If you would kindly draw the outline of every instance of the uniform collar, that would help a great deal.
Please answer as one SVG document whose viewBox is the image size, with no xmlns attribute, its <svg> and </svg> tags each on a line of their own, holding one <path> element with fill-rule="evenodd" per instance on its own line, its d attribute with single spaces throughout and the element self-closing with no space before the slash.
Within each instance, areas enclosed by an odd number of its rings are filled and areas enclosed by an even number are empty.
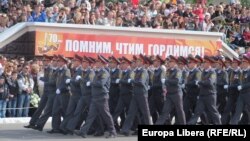
<svg viewBox="0 0 250 141">
<path fill-rule="evenodd" d="M 110 71 L 115 72 L 116 68 L 114 68 Z"/>
<path fill-rule="evenodd" d="M 223 71 L 221 69 L 217 69 L 217 73 L 221 73 Z"/>
<path fill-rule="evenodd" d="M 89 70 L 89 68 L 84 69 L 82 70 L 85 71 L 85 72 Z"/>
<path fill-rule="evenodd" d="M 249 70 L 249 67 L 243 70 L 245 72 Z"/>
<path fill-rule="evenodd" d="M 189 71 L 192 72 L 196 69 L 194 66 L 194 68 Z"/>
<path fill-rule="evenodd" d="M 54 70 L 57 70 L 57 67 L 52 67 L 54 66 L 50 67 Z"/>
<path fill-rule="evenodd" d="M 229 71 L 231 68 L 231 67 L 229 67 L 225 69 L 227 70 L 225 71 Z"/>
<path fill-rule="evenodd" d="M 80 64 L 79 66 L 75 68 L 75 71 L 79 70 L 81 68 Z"/>
<path fill-rule="evenodd" d="M 209 68 L 204 71 L 207 72 L 208 72 L 212 70 L 212 68 Z"/>
<path fill-rule="evenodd" d="M 157 71 L 160 70 L 160 67 L 158 67 L 154 69 Z"/>
<path fill-rule="evenodd" d="M 239 66 L 237 69 L 234 69 L 234 72 L 236 72 L 240 70 Z"/>
<path fill-rule="evenodd" d="M 98 72 L 99 72 L 104 69 L 103 67 L 95 70 L 97 71 Z"/>
<path fill-rule="evenodd" d="M 62 70 L 68 66 L 64 65 L 63 66 L 58 69 L 61 70 Z"/>
</svg>

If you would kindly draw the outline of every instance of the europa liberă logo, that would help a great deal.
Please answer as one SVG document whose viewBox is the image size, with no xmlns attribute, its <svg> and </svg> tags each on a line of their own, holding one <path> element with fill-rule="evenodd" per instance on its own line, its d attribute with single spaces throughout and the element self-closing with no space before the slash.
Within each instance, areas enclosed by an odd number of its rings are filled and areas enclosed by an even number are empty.
<svg viewBox="0 0 250 141">
<path fill-rule="evenodd" d="M 198 136 L 200 137 L 205 136 L 205 132 L 203 131 L 191 131 L 187 129 L 178 129 L 171 131 L 172 130 L 168 131 L 151 131 L 148 129 L 142 129 L 142 136 L 145 137 L 162 137 L 162 138 L 178 136 Z"/>
</svg>

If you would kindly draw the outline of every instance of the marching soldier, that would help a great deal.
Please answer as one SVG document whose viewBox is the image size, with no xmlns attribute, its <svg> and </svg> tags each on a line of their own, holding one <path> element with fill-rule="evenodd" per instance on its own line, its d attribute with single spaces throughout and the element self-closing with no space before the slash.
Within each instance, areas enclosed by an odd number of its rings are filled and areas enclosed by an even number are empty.
<svg viewBox="0 0 250 141">
<path fill-rule="evenodd" d="M 177 117 L 178 124 L 183 125 L 187 124 L 186 123 L 185 114 L 183 108 L 183 93 L 181 87 L 182 73 L 180 69 L 178 69 L 177 65 L 178 59 L 171 55 L 169 57 L 168 64 L 169 70 L 168 68 L 166 78 L 165 83 L 164 80 L 162 81 L 164 85 L 165 84 L 167 90 L 166 99 L 164 102 L 164 104 L 162 112 L 159 118 L 156 122 L 157 125 L 163 125 L 166 121 L 170 119 L 170 114 L 173 109 L 175 110 L 175 117 Z"/>
<path fill-rule="evenodd" d="M 205 56 L 204 59 L 204 65 L 203 67 L 204 69 L 201 76 L 201 80 L 200 81 L 196 81 L 196 85 L 199 85 L 200 89 L 199 93 L 199 97 L 196 105 L 195 112 L 191 119 L 189 120 L 188 124 L 196 124 L 197 121 L 204 111 L 206 109 L 207 114 L 213 119 L 211 119 L 214 125 L 215 123 L 216 125 L 221 124 L 220 117 L 219 113 L 216 107 L 216 75 L 215 71 L 211 68 L 211 64 L 215 61 L 213 59 L 207 56 Z"/>
<path fill-rule="evenodd" d="M 180 56 L 178 58 L 178 67 L 182 72 L 182 80 L 181 81 L 182 85 L 180 86 L 182 86 L 183 96 L 184 98 L 186 96 L 186 92 L 185 85 L 187 78 L 188 74 L 188 70 L 186 69 L 187 61 L 184 57 Z"/>
<path fill-rule="evenodd" d="M 232 71 L 233 70 L 231 66 L 232 62 L 232 61 L 229 57 L 225 57 L 225 62 L 224 62 L 226 70 L 228 74 L 228 80 L 229 78 L 229 77 Z"/>
<path fill-rule="evenodd" d="M 80 84 L 81 94 L 81 96 L 78 102 L 75 110 L 73 114 L 73 116 L 69 121 L 66 127 L 66 131 L 71 134 L 73 134 L 73 132 L 76 128 L 78 125 L 78 123 L 83 123 L 80 121 L 82 121 L 86 120 L 87 114 L 89 107 L 91 99 L 91 84 L 93 81 L 95 74 L 95 72 L 90 68 L 90 64 L 94 63 L 95 61 L 92 62 L 88 57 L 84 56 L 81 61 L 82 61 L 81 64 L 83 71 L 82 69 L 82 74 L 78 75 L 80 76 L 75 76 L 77 77 Z M 83 119 L 80 118 L 84 117 L 83 118 Z"/>
<path fill-rule="evenodd" d="M 81 127 L 80 131 L 75 131 L 75 134 L 80 136 L 84 138 L 86 138 L 87 133 L 89 129 L 98 115 L 100 115 L 103 120 L 107 126 L 109 132 L 108 136 L 105 137 L 108 138 L 112 138 L 116 137 L 116 131 L 114 125 L 113 119 L 110 113 L 109 108 L 108 100 L 109 98 L 109 94 L 108 96 L 110 85 L 110 75 L 104 67 L 108 62 L 104 58 L 103 56 L 99 55 L 96 61 L 96 71 L 95 76 L 92 83 L 91 84 L 91 89 L 92 97 L 88 115 L 85 124 Z"/>
<path fill-rule="evenodd" d="M 236 101 L 237 101 L 239 94 L 239 90 L 238 92 L 237 86 L 241 85 L 240 80 L 241 73 L 241 69 L 239 67 L 240 63 L 241 63 L 239 59 L 234 58 L 232 62 L 232 69 L 233 69 L 231 73 L 230 74 L 229 78 L 228 95 L 228 100 L 224 109 L 221 120 L 222 120 L 222 124 L 228 124 L 231 118 L 230 114 L 231 115 L 233 115 L 235 110 L 236 105 Z"/>
<path fill-rule="evenodd" d="M 151 65 L 153 64 L 152 57 L 153 56 L 147 57 L 149 56 L 144 56 L 146 61 L 145 64 L 145 69 L 148 71 L 149 79 L 148 94 L 148 101 L 152 94 L 152 90 L 151 87 L 152 89 L 152 84 L 154 73 L 154 71 Z"/>
<path fill-rule="evenodd" d="M 68 86 L 65 81 L 71 78 L 70 70 L 67 67 L 67 60 L 61 55 L 59 55 L 58 58 L 58 71 L 56 79 L 56 94 L 53 105 L 52 112 L 52 130 L 46 132 L 53 134 L 51 133 L 61 133 L 60 128 L 61 120 L 61 116 L 64 117 L 65 117 L 69 99 L 70 97 Z"/>
<path fill-rule="evenodd" d="M 70 97 L 66 112 L 66 114 L 60 126 L 60 129 L 63 134 L 67 134 L 67 130 L 66 127 L 69 121 L 73 116 L 73 114 L 76 108 L 78 102 L 81 96 L 80 81 L 79 81 L 81 77 L 82 73 L 82 66 L 81 68 L 82 57 L 76 54 L 73 60 L 72 73 L 72 77 L 67 79 L 66 79 L 65 83 L 69 85 L 70 85 Z"/>
<path fill-rule="evenodd" d="M 217 80 L 217 105 L 219 113 L 222 114 L 223 111 L 225 107 L 227 98 L 228 86 L 228 75 L 227 71 L 224 70 L 225 65 L 223 59 L 224 58 L 218 58 L 217 62 L 216 60 L 216 65 L 214 65 L 218 68 L 216 68 Z"/>
<path fill-rule="evenodd" d="M 135 75 L 134 79 L 128 79 L 128 83 L 132 83 L 134 85 L 133 90 L 134 95 L 133 95 L 129 108 L 128 114 L 125 121 L 123 126 L 121 130 L 121 133 L 127 136 L 130 134 L 129 131 L 133 124 L 135 118 L 138 113 L 138 109 L 139 110 L 143 117 L 144 124 L 149 125 L 151 124 L 150 118 L 150 114 L 148 102 L 148 86 L 149 78 L 147 70 L 145 69 L 143 65 L 144 65 L 146 61 L 144 56 L 142 55 L 141 55 L 137 58 L 136 63 L 137 67 L 135 70 Z"/>
<path fill-rule="evenodd" d="M 111 70 L 110 71 L 111 82 L 109 96 L 110 96 L 109 101 L 110 109 L 110 113 L 113 115 L 114 112 L 118 102 L 119 96 L 119 83 L 121 76 L 121 71 L 118 67 L 118 66 L 120 63 L 120 61 L 113 56 L 111 56 L 109 60 L 109 65 Z"/>
<path fill-rule="evenodd" d="M 113 118 L 116 124 L 117 124 L 117 120 L 120 115 L 125 111 L 126 115 L 128 115 L 129 106 L 131 101 L 131 99 L 133 95 L 133 87 L 132 83 L 128 83 L 129 78 L 130 79 L 133 80 L 134 78 L 134 74 L 133 70 L 130 69 L 130 65 L 132 62 L 125 57 L 122 57 L 121 63 L 122 75 L 120 80 L 119 81 L 120 90 L 118 103 L 114 113 L 113 116 Z M 120 126 L 123 125 L 124 121 L 121 121 Z"/>
<path fill-rule="evenodd" d="M 199 62 L 200 62 L 199 60 L 191 56 L 189 56 L 188 59 L 188 64 L 189 72 L 186 83 L 185 84 L 186 91 L 187 93 L 185 97 L 184 98 L 184 108 L 186 119 L 186 121 L 189 121 L 191 117 L 194 112 L 196 105 L 199 92 L 199 88 L 196 82 L 199 82 L 201 78 L 201 72 L 199 68 L 197 68 L 198 61 Z"/>
<path fill-rule="evenodd" d="M 155 67 L 154 74 L 152 80 L 152 85 L 151 89 L 152 91 L 152 95 L 149 100 L 150 111 L 151 115 L 152 113 L 153 123 L 155 123 L 159 116 L 162 111 L 162 110 L 164 103 L 165 98 L 165 94 L 163 90 L 164 87 L 162 82 L 165 81 L 165 74 L 166 74 L 165 70 L 162 69 L 161 66 L 162 65 L 164 64 L 164 60 L 158 55 L 153 59 L 153 63 L 154 69 Z M 154 115 L 156 116 L 153 116 Z"/>
<path fill-rule="evenodd" d="M 240 78 L 240 85 L 237 86 L 237 88 L 240 92 L 237 102 L 235 113 L 231 121 L 230 120 L 230 124 L 238 124 L 240 120 L 241 114 L 243 113 L 243 117 L 246 116 L 247 118 L 244 124 L 249 124 L 250 122 L 250 87 L 250 70 L 249 68 L 250 60 L 248 57 L 244 55 L 242 61 L 242 70 L 243 68 Z M 244 111 L 244 113 L 242 112 Z"/>
<path fill-rule="evenodd" d="M 134 55 L 132 60 L 130 61 L 132 62 L 130 66 L 131 68 L 131 70 L 135 70 L 137 66 L 136 63 L 137 57 Z"/>
<path fill-rule="evenodd" d="M 200 70 L 200 71 L 204 71 L 203 70 L 204 63 L 202 57 L 198 55 L 195 56 L 195 57 L 198 61 L 199 59 L 199 62 L 197 66 Z"/>
<path fill-rule="evenodd" d="M 46 67 L 45 65 L 44 73 L 44 77 L 40 79 L 44 82 L 44 94 L 47 94 L 48 96 L 47 103 L 46 101 L 46 106 L 44 110 L 42 115 L 39 118 L 36 123 L 36 126 L 32 128 L 36 130 L 42 131 L 44 126 L 46 123 L 48 119 L 52 114 L 52 109 L 54 101 L 56 88 L 56 84 L 57 70 L 57 64 L 58 58 L 55 54 L 50 65 Z"/>
<path fill-rule="evenodd" d="M 33 114 L 29 123 L 29 125 L 23 127 L 28 128 L 35 128 L 36 123 L 41 115 L 51 94 L 48 90 L 50 86 L 46 84 L 48 84 L 49 83 L 45 83 L 44 90 L 44 94 L 43 94 L 39 103 L 39 105 L 37 109 L 34 114 Z M 43 55 L 44 71 L 44 77 L 40 79 L 45 82 L 48 81 L 50 76 L 48 75 L 50 74 L 52 70 L 49 65 L 50 65 L 51 61 L 53 57 L 47 56 L 48 55 Z"/>
</svg>

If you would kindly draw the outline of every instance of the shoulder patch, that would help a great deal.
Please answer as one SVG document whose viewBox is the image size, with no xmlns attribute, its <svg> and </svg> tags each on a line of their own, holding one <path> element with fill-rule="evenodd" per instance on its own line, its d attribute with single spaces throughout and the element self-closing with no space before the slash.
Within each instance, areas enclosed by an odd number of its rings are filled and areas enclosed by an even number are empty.
<svg viewBox="0 0 250 141">
<path fill-rule="evenodd" d="M 216 79 L 216 74 L 214 73 L 212 73 L 211 76 L 212 79 Z"/>
<path fill-rule="evenodd" d="M 135 77 L 135 73 L 132 71 L 130 74 L 130 79 L 132 79 L 132 81 Z"/>
<path fill-rule="evenodd" d="M 196 72 L 196 78 L 199 79 L 201 78 L 201 72 Z"/>
<path fill-rule="evenodd" d="M 182 72 L 180 71 L 178 71 L 176 75 L 177 78 L 181 78 L 182 76 Z"/>
<path fill-rule="evenodd" d="M 95 75 L 93 71 L 91 71 L 89 75 L 89 78 L 92 82 L 93 80 Z"/>
<path fill-rule="evenodd" d="M 105 78 L 109 75 L 105 72 L 104 71 L 101 77 L 104 78 Z"/>
</svg>

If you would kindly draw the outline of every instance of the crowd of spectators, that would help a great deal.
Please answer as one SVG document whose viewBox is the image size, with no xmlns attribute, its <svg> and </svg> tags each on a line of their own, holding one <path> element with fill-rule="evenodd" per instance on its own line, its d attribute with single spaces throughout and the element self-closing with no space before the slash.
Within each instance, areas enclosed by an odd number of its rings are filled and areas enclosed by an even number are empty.
<svg viewBox="0 0 250 141">
<path fill-rule="evenodd" d="M 1 0 L 0 31 L 1 32 L 14 25 L 20 22 L 36 22 L 59 23 L 83 24 L 108 26 L 131 27 L 147 28 L 166 29 L 172 29 L 211 32 L 221 32 L 225 33 L 223 39 L 232 49 L 236 50 L 240 47 L 246 47 L 250 46 L 250 33 L 249 29 L 250 17 L 250 8 L 240 4 L 237 0 L 231 0 L 227 3 L 221 3 L 217 5 L 213 4 L 208 4 L 206 0 L 197 0 L 197 2 L 193 4 L 189 3 L 184 0 L 130 0 L 117 1 L 99 0 L 48 0 L 41 1 L 27 0 Z"/>
<path fill-rule="evenodd" d="M 39 97 L 43 92 L 43 83 L 40 79 L 43 75 L 43 65 L 41 61 L 34 59 L 30 61 L 25 61 L 25 58 L 7 58 L 0 55 L 0 118 L 11 117 L 27 117 L 32 115 L 36 109 L 37 105 L 39 101 Z"/>
</svg>

